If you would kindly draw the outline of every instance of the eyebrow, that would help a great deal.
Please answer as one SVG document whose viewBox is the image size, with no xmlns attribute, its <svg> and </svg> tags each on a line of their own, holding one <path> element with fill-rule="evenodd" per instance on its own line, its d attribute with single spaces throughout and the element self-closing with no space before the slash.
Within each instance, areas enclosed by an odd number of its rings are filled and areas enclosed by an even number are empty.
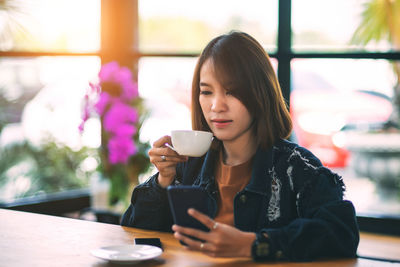
<svg viewBox="0 0 400 267">
<path fill-rule="evenodd" d="M 210 85 L 209 84 L 204 82 L 200 82 L 199 86 L 200 84 L 200 87 L 205 86 L 210 87 Z"/>
</svg>

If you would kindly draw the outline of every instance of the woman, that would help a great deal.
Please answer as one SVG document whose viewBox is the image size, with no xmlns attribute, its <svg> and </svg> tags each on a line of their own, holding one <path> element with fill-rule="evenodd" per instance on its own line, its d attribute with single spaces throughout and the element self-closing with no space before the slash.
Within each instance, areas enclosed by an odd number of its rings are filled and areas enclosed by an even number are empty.
<svg viewBox="0 0 400 267">
<path fill-rule="evenodd" d="M 312 260 L 318 257 L 355 257 L 359 238 L 354 208 L 351 202 L 343 200 L 344 185 L 341 177 L 322 166 L 321 162 L 308 150 L 286 140 L 291 133 L 292 123 L 275 74 L 268 56 L 260 44 L 248 34 L 240 32 L 232 32 L 213 39 L 206 47 L 198 60 L 193 79 L 192 90 L 192 125 L 195 130 L 211 131 L 215 136 L 213 145 L 206 155 L 200 158 L 189 158 L 179 155 L 164 145 L 171 142 L 169 135 L 156 141 L 149 152 L 150 160 L 159 171 L 148 180 L 135 188 L 130 206 L 122 218 L 122 225 L 164 231 L 175 231 L 174 236 L 185 243 L 188 249 L 201 251 L 207 255 L 229 257 L 239 256 L 250 257 L 257 261 L 282 259 L 296 261 Z M 198 185 L 206 188 L 214 203 L 206 215 L 190 208 L 189 214 L 209 228 L 208 232 L 173 225 L 165 188 L 172 184 Z"/>
</svg>

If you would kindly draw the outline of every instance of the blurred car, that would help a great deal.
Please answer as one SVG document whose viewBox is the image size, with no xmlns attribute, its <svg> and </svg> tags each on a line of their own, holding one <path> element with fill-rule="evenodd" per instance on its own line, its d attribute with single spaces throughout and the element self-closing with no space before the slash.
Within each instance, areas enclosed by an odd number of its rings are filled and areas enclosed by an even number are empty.
<svg viewBox="0 0 400 267">
<path fill-rule="evenodd" d="M 337 89 L 316 73 L 295 71 L 292 76 L 293 82 L 293 86 L 290 98 L 290 110 L 293 121 L 295 139 L 302 146 L 306 147 L 318 157 L 326 167 L 346 167 L 349 157 L 349 151 L 342 147 L 339 140 L 335 140 L 335 134 L 347 125 L 356 124 L 372 124 L 381 123 L 387 121 L 392 111 L 392 105 L 389 97 L 376 91 L 355 90 L 347 91 Z"/>
</svg>

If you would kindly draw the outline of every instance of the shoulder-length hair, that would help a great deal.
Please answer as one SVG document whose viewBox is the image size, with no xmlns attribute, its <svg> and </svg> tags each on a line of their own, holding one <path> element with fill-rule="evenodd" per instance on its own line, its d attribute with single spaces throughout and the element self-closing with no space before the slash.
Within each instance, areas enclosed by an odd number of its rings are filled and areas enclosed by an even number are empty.
<svg viewBox="0 0 400 267">
<path fill-rule="evenodd" d="M 200 71 L 205 61 L 209 59 L 212 61 L 216 75 L 224 88 L 229 88 L 230 92 L 243 103 L 249 112 L 253 119 L 253 131 L 259 145 L 266 149 L 270 147 L 280 138 L 287 139 L 292 131 L 292 121 L 277 78 L 268 55 L 263 48 L 254 38 L 247 34 L 242 32 L 233 31 L 227 34 L 219 36 L 210 41 L 201 54 L 197 62 L 194 73 L 192 85 L 192 128 L 196 130 L 211 131 L 205 119 L 199 102 L 200 84 Z"/>
</svg>

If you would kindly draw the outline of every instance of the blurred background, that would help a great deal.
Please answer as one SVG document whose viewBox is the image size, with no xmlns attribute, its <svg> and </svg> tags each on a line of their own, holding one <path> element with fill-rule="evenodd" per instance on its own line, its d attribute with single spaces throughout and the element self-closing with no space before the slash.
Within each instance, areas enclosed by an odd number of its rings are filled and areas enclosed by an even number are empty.
<svg viewBox="0 0 400 267">
<path fill-rule="evenodd" d="M 105 0 L 0 0 L 0 206 L 54 214 L 65 214 L 93 206 L 93 188 L 102 188 L 101 169 L 102 129 L 101 118 L 94 116 L 86 121 L 85 130 L 81 133 L 78 128 L 82 121 L 83 100 L 90 82 L 96 81 L 101 65 L 114 60 L 131 70 L 146 111 L 146 117 L 140 126 L 137 142 L 150 143 L 174 129 L 190 129 L 190 95 L 192 75 L 197 58 L 203 47 L 215 36 L 234 30 L 244 31 L 255 37 L 264 47 L 271 57 L 294 121 L 292 140 L 309 149 L 321 159 L 324 165 L 333 169 L 342 176 L 347 187 L 346 198 L 354 202 L 361 226 L 384 228 L 386 224 L 399 226 L 400 210 L 400 135 L 399 131 L 400 23 L 400 0 L 356 0 L 221 0 L 217 1 Z M 150 165 L 137 175 L 135 185 L 154 172 Z M 381 224 L 365 224 L 374 220 Z"/>
</svg>

